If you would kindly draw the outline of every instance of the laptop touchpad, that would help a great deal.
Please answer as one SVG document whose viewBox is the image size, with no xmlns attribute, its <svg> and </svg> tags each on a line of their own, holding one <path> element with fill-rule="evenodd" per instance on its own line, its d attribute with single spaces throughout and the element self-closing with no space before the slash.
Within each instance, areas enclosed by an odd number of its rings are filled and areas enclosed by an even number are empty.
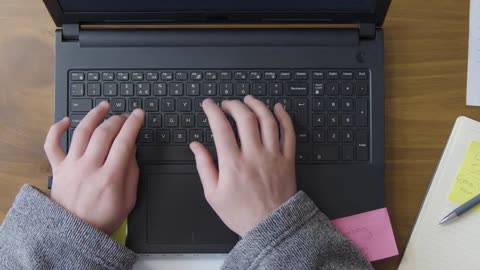
<svg viewBox="0 0 480 270">
<path fill-rule="evenodd" d="M 205 200 L 200 180 L 198 174 L 154 174 L 144 177 L 147 181 L 147 240 L 148 244 L 170 245 L 230 244 L 237 239 L 236 235 L 227 228 Z"/>
</svg>

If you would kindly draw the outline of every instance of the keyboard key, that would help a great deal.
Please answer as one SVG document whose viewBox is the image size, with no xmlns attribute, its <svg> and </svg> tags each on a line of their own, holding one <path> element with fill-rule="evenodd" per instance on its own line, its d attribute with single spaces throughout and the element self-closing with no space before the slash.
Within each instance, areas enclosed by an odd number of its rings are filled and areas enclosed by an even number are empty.
<svg viewBox="0 0 480 270">
<path fill-rule="evenodd" d="M 172 96 L 180 96 L 184 94 L 184 87 L 183 83 L 179 83 L 175 82 L 176 83 L 170 83 L 169 86 L 169 94 Z"/>
<path fill-rule="evenodd" d="M 121 83 L 120 86 L 120 95 L 123 96 L 133 96 L 134 94 L 134 90 L 133 92 L 134 87 L 133 83 Z"/>
<path fill-rule="evenodd" d="M 128 99 L 129 104 L 129 108 L 128 108 L 130 112 L 138 108 L 142 108 L 142 100 L 138 98 L 132 98 Z"/>
<path fill-rule="evenodd" d="M 203 142 L 203 130 L 197 129 L 193 129 L 195 130 L 189 130 L 189 142 L 193 142 L 195 141 L 199 142 Z"/>
<path fill-rule="evenodd" d="M 306 83 L 288 83 L 287 86 L 287 95 L 292 96 L 304 96 L 308 95 L 308 84 Z"/>
<path fill-rule="evenodd" d="M 235 78 L 235 80 L 246 80 L 247 78 L 247 72 L 241 71 L 237 71 L 234 76 Z"/>
<path fill-rule="evenodd" d="M 277 76 L 276 72 L 265 72 L 264 75 L 265 80 L 276 80 Z"/>
<path fill-rule="evenodd" d="M 308 131 L 306 130 L 300 130 L 296 132 L 297 142 L 300 143 L 307 143 L 309 140 Z"/>
<path fill-rule="evenodd" d="M 159 76 L 157 72 L 147 72 L 146 75 L 146 80 L 149 81 L 157 81 L 159 78 Z"/>
<path fill-rule="evenodd" d="M 197 112 L 202 112 L 203 110 L 202 105 L 202 101 L 203 103 L 204 98 L 195 98 L 194 101 L 194 111 Z"/>
<path fill-rule="evenodd" d="M 102 75 L 102 80 L 105 81 L 113 81 L 114 79 L 114 73 L 112 72 L 103 72 Z"/>
<path fill-rule="evenodd" d="M 356 74 L 356 76 L 355 76 L 357 80 L 367 80 L 369 78 L 368 73 L 368 71 L 357 71 Z"/>
<path fill-rule="evenodd" d="M 162 112 L 174 112 L 175 110 L 175 99 L 166 98 L 162 98 L 164 99 L 161 99 L 161 108 Z"/>
<path fill-rule="evenodd" d="M 182 127 L 194 127 L 195 125 L 195 115 L 193 114 L 182 114 L 181 123 Z"/>
<path fill-rule="evenodd" d="M 100 96 L 100 89 L 101 87 L 99 83 L 91 83 L 87 84 L 87 96 L 95 97 Z"/>
<path fill-rule="evenodd" d="M 345 161 L 353 161 L 354 159 L 354 149 L 353 145 L 342 145 L 342 160 Z"/>
<path fill-rule="evenodd" d="M 85 79 L 85 74 L 82 72 L 71 72 L 70 75 L 70 80 L 73 81 L 84 81 Z"/>
<path fill-rule="evenodd" d="M 369 92 L 368 84 L 365 82 L 358 82 L 356 85 L 356 95 L 359 96 L 367 96 Z"/>
<path fill-rule="evenodd" d="M 294 75 L 294 79 L 297 80 L 307 80 L 308 78 L 308 72 L 295 72 Z"/>
<path fill-rule="evenodd" d="M 338 83 L 327 83 L 326 88 L 326 94 L 330 96 L 335 96 L 339 95 Z"/>
<path fill-rule="evenodd" d="M 191 80 L 198 81 L 203 79 L 203 73 L 201 72 L 191 72 L 190 75 Z"/>
<path fill-rule="evenodd" d="M 327 125 L 330 127 L 335 127 L 339 126 L 340 123 L 339 116 L 338 114 L 328 114 L 327 121 Z"/>
<path fill-rule="evenodd" d="M 87 77 L 88 81 L 97 81 L 101 78 L 100 77 L 99 73 L 95 72 L 91 72 L 87 74 Z"/>
<path fill-rule="evenodd" d="M 231 80 L 232 78 L 232 72 L 228 71 L 224 71 L 220 73 L 220 80 Z"/>
<path fill-rule="evenodd" d="M 212 96 L 217 95 L 217 87 L 216 83 L 204 83 L 203 86 L 203 92 L 202 90 L 203 95 L 208 96 Z"/>
<path fill-rule="evenodd" d="M 78 126 L 85 116 L 84 114 L 73 114 L 69 116 L 69 117 L 71 121 L 71 128 L 76 128 Z"/>
<path fill-rule="evenodd" d="M 356 112 L 355 117 L 356 121 L 356 125 L 360 127 L 366 127 L 368 124 L 368 101 L 369 100 L 361 98 L 363 99 L 357 99 L 356 102 Z"/>
<path fill-rule="evenodd" d="M 254 72 L 250 72 L 249 76 L 250 80 L 261 80 L 262 78 L 262 73 L 257 71 L 252 71 Z"/>
<path fill-rule="evenodd" d="M 313 144 L 313 160 L 316 161 L 338 161 L 339 159 L 339 146 L 337 145 L 317 144 Z"/>
<path fill-rule="evenodd" d="M 291 99 L 289 98 L 278 98 L 277 101 L 278 103 L 282 104 L 285 110 L 287 111 L 291 110 Z"/>
<path fill-rule="evenodd" d="M 275 96 L 282 96 L 283 94 L 283 83 L 273 82 L 275 83 L 269 83 L 269 85 L 270 95 Z"/>
<path fill-rule="evenodd" d="M 149 98 L 145 100 L 145 104 L 144 107 L 146 112 L 158 112 L 159 110 L 159 102 L 157 98 Z"/>
<path fill-rule="evenodd" d="M 171 72 L 162 72 L 160 76 L 161 76 L 161 80 L 165 81 L 169 81 L 173 80 L 173 73 Z"/>
<path fill-rule="evenodd" d="M 87 112 L 91 110 L 92 108 L 92 100 L 90 99 L 72 99 L 70 105 L 71 111 L 74 112 Z"/>
<path fill-rule="evenodd" d="M 339 110 L 339 99 L 335 98 L 328 98 L 327 101 L 327 111 L 335 111 Z"/>
<path fill-rule="evenodd" d="M 343 71 L 341 74 L 342 79 L 345 80 L 352 80 L 353 78 L 353 72 L 351 71 Z"/>
<path fill-rule="evenodd" d="M 310 157 L 309 159 L 309 153 L 305 152 L 297 152 L 296 155 L 296 161 L 301 163 L 309 161 Z"/>
<path fill-rule="evenodd" d="M 335 129 L 330 129 L 328 130 L 327 131 L 327 141 L 330 143 L 338 143 L 340 141 L 340 137 L 339 130 Z"/>
<path fill-rule="evenodd" d="M 187 141 L 187 131 L 185 130 L 173 130 L 173 142 L 176 143 L 186 143 Z"/>
<path fill-rule="evenodd" d="M 324 111 L 325 109 L 325 99 L 323 98 L 313 98 L 312 103 L 312 110 L 315 111 Z"/>
<path fill-rule="evenodd" d="M 351 114 L 342 114 L 342 127 L 352 127 L 354 123 L 353 119 L 353 115 Z"/>
<path fill-rule="evenodd" d="M 165 114 L 164 117 L 165 122 L 164 125 L 166 127 L 178 127 L 178 115 L 176 114 Z"/>
<path fill-rule="evenodd" d="M 162 115 L 158 113 L 149 113 L 147 117 L 147 126 L 153 128 L 161 127 L 162 125 Z"/>
<path fill-rule="evenodd" d="M 200 94 L 200 84 L 198 83 L 187 83 L 186 86 L 187 95 L 190 96 L 199 96 Z"/>
<path fill-rule="evenodd" d="M 320 96 L 324 95 L 324 83 L 313 83 L 313 95 L 316 96 Z"/>
<path fill-rule="evenodd" d="M 353 83 L 349 82 L 345 83 L 343 83 L 342 86 L 342 95 L 346 96 L 350 96 L 353 95 Z"/>
<path fill-rule="evenodd" d="M 324 129 L 314 129 L 313 132 L 312 136 L 313 142 L 318 142 L 316 143 L 324 142 L 325 140 L 325 133 Z"/>
<path fill-rule="evenodd" d="M 231 83 L 220 83 L 219 85 L 219 89 L 220 95 L 225 96 L 232 96 L 233 94 L 233 84 Z"/>
<path fill-rule="evenodd" d="M 324 80 L 325 78 L 325 72 L 319 71 L 314 71 L 313 74 L 313 80 Z"/>
<path fill-rule="evenodd" d="M 209 143 L 214 143 L 214 139 L 212 131 L 209 129 L 207 129 L 206 132 L 206 142 Z"/>
<path fill-rule="evenodd" d="M 117 80 L 120 81 L 128 81 L 129 79 L 129 73 L 125 72 L 118 72 L 117 75 Z"/>
<path fill-rule="evenodd" d="M 369 142 L 368 134 L 368 130 L 357 130 L 356 139 L 357 143 L 356 144 L 357 160 L 362 161 L 368 161 L 369 157 L 369 149 L 368 144 L 369 146 L 368 140 Z"/>
<path fill-rule="evenodd" d="M 315 127 L 323 127 L 325 124 L 325 115 L 323 114 L 318 114 L 316 113 L 312 115 L 312 126 Z"/>
<path fill-rule="evenodd" d="M 336 71 L 330 71 L 328 72 L 327 73 L 327 80 L 338 80 L 339 78 L 339 73 Z"/>
<path fill-rule="evenodd" d="M 188 73 L 184 72 L 177 72 L 175 75 L 175 79 L 178 80 L 183 81 L 188 80 Z"/>
<path fill-rule="evenodd" d="M 280 80 L 291 80 L 291 72 L 280 72 L 279 77 Z"/>
<path fill-rule="evenodd" d="M 95 101 L 95 106 L 98 106 L 101 102 L 105 101 L 109 102 L 109 99 L 105 98 L 97 98 Z"/>
<path fill-rule="evenodd" d="M 306 98 L 295 98 L 294 102 L 294 106 L 295 110 L 300 111 L 305 111 L 305 113 L 308 109 L 308 99 Z"/>
<path fill-rule="evenodd" d="M 236 94 L 240 96 L 246 96 L 246 95 L 250 94 L 250 84 L 248 83 L 236 83 L 235 88 L 236 86 Z"/>
<path fill-rule="evenodd" d="M 266 95 L 266 84 L 264 83 L 254 83 L 253 88 L 253 95 L 258 96 L 262 96 Z"/>
<path fill-rule="evenodd" d="M 274 104 L 274 99 L 272 98 L 264 97 L 260 97 L 259 100 L 260 100 L 266 105 L 269 110 L 273 110 Z"/>
<path fill-rule="evenodd" d="M 169 143 L 170 141 L 170 130 L 162 129 L 164 130 L 156 130 L 156 138 L 158 143 Z"/>
<path fill-rule="evenodd" d="M 144 75 L 143 72 L 133 72 L 132 75 L 132 80 L 135 81 L 142 81 L 144 79 Z"/>
<path fill-rule="evenodd" d="M 216 80 L 218 79 L 217 72 L 211 71 L 210 72 L 206 72 L 205 75 L 205 79 L 208 80 Z"/>
<path fill-rule="evenodd" d="M 167 87 L 166 83 L 154 83 L 153 86 L 153 94 L 156 96 L 163 96 L 167 95 Z"/>
<path fill-rule="evenodd" d="M 70 88 L 70 92 L 72 96 L 83 96 L 85 91 L 85 87 L 83 83 L 73 83 Z"/>
<path fill-rule="evenodd" d="M 150 83 L 137 83 L 136 86 L 136 95 L 139 96 L 149 96 L 151 94 Z"/>
<path fill-rule="evenodd" d="M 105 83 L 104 86 L 104 96 L 116 96 L 117 94 L 117 84 L 115 83 Z"/>
<path fill-rule="evenodd" d="M 208 119 L 206 115 L 203 113 L 201 113 L 197 115 L 197 126 L 200 127 L 209 127 Z"/>
<path fill-rule="evenodd" d="M 345 98 L 343 99 L 342 100 L 342 110 L 347 111 L 353 111 L 353 99 L 349 98 Z"/>
<path fill-rule="evenodd" d="M 295 114 L 294 125 L 297 127 L 306 127 L 308 124 L 308 112 L 306 111 L 302 111 L 300 112 L 296 112 Z"/>
<path fill-rule="evenodd" d="M 154 131 L 149 129 L 147 130 L 140 130 L 138 137 L 140 143 L 153 143 L 154 141 Z"/>
<path fill-rule="evenodd" d="M 349 129 L 343 129 L 342 132 L 342 142 L 345 143 L 352 143 L 354 139 L 354 135 L 353 130 Z"/>
<path fill-rule="evenodd" d="M 112 99 L 111 106 L 111 108 L 112 112 L 125 112 L 126 110 L 126 103 L 125 99 L 119 98 L 121 99 Z"/>
<path fill-rule="evenodd" d="M 191 112 L 192 110 L 192 100 L 187 98 L 183 98 L 185 99 L 179 99 L 177 104 L 178 108 L 178 111 L 183 112 Z"/>
</svg>

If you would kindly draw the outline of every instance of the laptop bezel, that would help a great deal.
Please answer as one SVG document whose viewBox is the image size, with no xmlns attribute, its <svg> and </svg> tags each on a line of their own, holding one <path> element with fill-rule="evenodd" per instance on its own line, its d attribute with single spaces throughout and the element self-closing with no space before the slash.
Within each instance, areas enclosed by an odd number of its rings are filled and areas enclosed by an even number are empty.
<svg viewBox="0 0 480 270">
<path fill-rule="evenodd" d="M 378 27 L 382 26 L 391 1 L 392 0 L 377 0 L 375 3 L 375 11 L 371 13 L 351 12 L 322 12 L 310 11 L 288 12 L 249 11 L 247 12 L 238 11 L 210 12 L 201 11 L 195 12 L 64 12 L 60 5 L 59 0 L 43 0 L 56 25 L 60 27 L 64 24 L 200 24 L 204 23 L 251 24 L 337 24 L 352 24 L 369 23 L 377 25 Z"/>
</svg>

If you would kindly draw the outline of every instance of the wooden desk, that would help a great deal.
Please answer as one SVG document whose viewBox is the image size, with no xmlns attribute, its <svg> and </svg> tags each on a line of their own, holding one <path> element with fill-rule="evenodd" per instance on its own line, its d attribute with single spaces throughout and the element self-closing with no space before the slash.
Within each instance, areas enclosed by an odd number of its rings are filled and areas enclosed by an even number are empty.
<svg viewBox="0 0 480 270">
<path fill-rule="evenodd" d="M 387 202 L 399 248 L 403 251 L 424 194 L 455 119 L 458 115 L 466 115 L 480 120 L 480 109 L 465 107 L 469 1 L 447 0 L 394 0 L 385 23 L 385 91 L 386 115 L 385 122 L 386 182 Z M 55 27 L 41 0 L 1 0 L 0 8 L 0 221 L 2 221 L 20 187 L 27 182 L 45 190 L 49 166 L 43 151 L 43 139 L 53 119 L 53 35 Z M 395 269 L 401 257 L 397 257 L 374 263 L 376 269 Z"/>
</svg>

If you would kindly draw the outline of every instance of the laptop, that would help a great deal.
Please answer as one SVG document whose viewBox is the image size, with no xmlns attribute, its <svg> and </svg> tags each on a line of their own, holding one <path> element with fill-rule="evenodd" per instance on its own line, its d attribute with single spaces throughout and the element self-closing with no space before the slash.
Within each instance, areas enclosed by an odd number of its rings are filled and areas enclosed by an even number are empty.
<svg viewBox="0 0 480 270">
<path fill-rule="evenodd" d="M 139 135 L 137 157 L 140 169 L 137 205 L 128 218 L 127 246 L 138 253 L 227 253 L 240 238 L 226 227 L 204 199 L 203 191 L 188 144 L 193 141 L 203 142 L 216 158 L 213 137 L 201 105 L 202 100 L 209 97 L 219 103 L 226 99 L 241 99 L 248 94 L 256 96 L 270 108 L 276 103 L 282 103 L 294 121 L 297 136 L 296 163 L 298 187 L 306 192 L 326 215 L 333 219 L 385 207 L 384 180 L 384 42 L 382 26 L 391 0 L 288 1 L 284 0 L 203 1 L 105 0 L 43 0 L 58 28 L 55 34 L 55 121 L 69 115 L 73 124 L 61 143 L 67 151 L 75 128 L 88 111 L 101 101 L 108 100 L 111 104 L 111 115 L 127 113 L 136 108 L 143 108 L 146 113 L 145 123 Z"/>
</svg>

